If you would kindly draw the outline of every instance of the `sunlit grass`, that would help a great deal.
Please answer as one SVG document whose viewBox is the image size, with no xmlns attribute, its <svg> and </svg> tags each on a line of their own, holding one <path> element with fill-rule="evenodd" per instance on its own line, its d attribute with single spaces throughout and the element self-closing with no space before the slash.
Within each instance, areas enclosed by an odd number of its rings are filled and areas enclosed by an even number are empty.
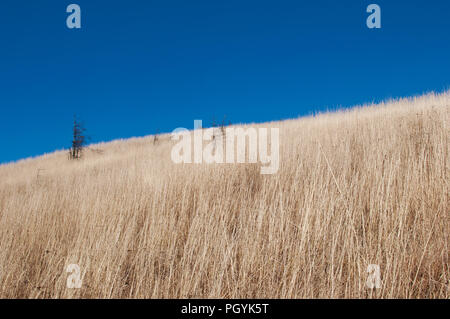
<svg viewBox="0 0 450 319">
<path fill-rule="evenodd" d="M 0 167 L 0 298 L 187 298 L 449 298 L 449 217 L 448 198 L 450 93 L 439 94 L 434 94 L 293 120 L 263 124 L 280 128 L 280 169 L 276 175 L 261 175 L 257 164 L 221 165 L 174 164 L 169 157 L 173 143 L 168 135 L 161 135 L 155 144 L 152 137 L 119 141 L 96 145 L 103 153 L 86 151 L 83 161 L 69 161 L 65 151 Z M 381 268 L 382 288 L 372 290 L 365 288 L 368 264 L 378 264 Z M 82 289 L 68 289 L 66 267 L 70 264 L 79 264 L 83 275 Z"/>
</svg>

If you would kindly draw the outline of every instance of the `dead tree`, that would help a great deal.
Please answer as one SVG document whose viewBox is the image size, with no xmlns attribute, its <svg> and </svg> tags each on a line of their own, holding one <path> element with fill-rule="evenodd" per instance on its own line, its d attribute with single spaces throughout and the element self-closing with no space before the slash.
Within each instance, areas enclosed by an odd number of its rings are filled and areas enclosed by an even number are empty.
<svg viewBox="0 0 450 319">
<path fill-rule="evenodd" d="M 156 132 L 154 136 L 153 142 L 154 146 L 158 141 L 159 137 L 158 139 L 159 130 L 160 129 L 156 130 Z"/>
<path fill-rule="evenodd" d="M 81 122 L 78 121 L 76 116 L 74 116 L 73 127 L 73 133 L 72 146 L 70 150 L 69 157 L 71 159 L 80 159 L 82 156 L 84 148 L 85 147 L 87 138 L 86 139 L 85 133 L 86 129 L 84 127 Z"/>
<path fill-rule="evenodd" d="M 227 124 L 226 117 L 227 116 L 224 116 L 222 121 L 218 123 L 217 124 L 214 118 L 213 118 L 212 122 L 211 127 L 215 129 L 217 128 L 220 129 L 220 133 L 224 138 L 226 135 L 226 127 L 231 125 L 231 121 L 230 123 L 229 120 Z M 216 138 L 216 132 L 214 132 L 213 135 L 213 140 L 217 139 Z"/>
</svg>

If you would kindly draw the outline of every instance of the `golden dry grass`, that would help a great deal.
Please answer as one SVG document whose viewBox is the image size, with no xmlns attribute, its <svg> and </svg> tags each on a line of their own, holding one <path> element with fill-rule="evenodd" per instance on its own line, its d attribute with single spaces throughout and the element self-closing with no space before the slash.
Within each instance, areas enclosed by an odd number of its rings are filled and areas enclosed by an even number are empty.
<svg viewBox="0 0 450 319">
<path fill-rule="evenodd" d="M 276 175 L 261 175 L 257 164 L 219 165 L 173 164 L 169 156 L 173 143 L 166 134 L 154 145 L 151 137 L 118 141 L 97 145 L 104 153 L 87 152 L 82 161 L 68 161 L 66 152 L 58 152 L 37 158 L 0 166 L 0 297 L 5 298 L 213 298 L 449 298 L 449 226 L 448 197 L 450 92 L 434 94 L 293 120 L 263 124 L 280 128 L 280 169 Z M 377 264 L 381 266 L 382 288 L 373 290 L 365 288 L 367 264 Z M 82 289 L 67 289 L 67 264 L 79 264 L 83 274 Z"/>
</svg>

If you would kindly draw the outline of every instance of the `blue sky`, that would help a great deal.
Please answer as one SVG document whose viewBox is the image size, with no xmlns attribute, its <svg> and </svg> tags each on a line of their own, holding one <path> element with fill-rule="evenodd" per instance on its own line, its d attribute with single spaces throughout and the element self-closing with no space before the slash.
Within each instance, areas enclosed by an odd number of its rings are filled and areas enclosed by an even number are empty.
<svg viewBox="0 0 450 319">
<path fill-rule="evenodd" d="M 42 0 L 38 1 L 2 0 L 0 8 L 0 163 L 70 147 L 72 117 L 75 112 L 82 118 L 93 142 L 168 132 L 178 127 L 192 128 L 194 119 L 201 119 L 206 123 L 225 116 L 233 123 L 266 121 L 292 118 L 324 110 L 394 97 L 420 94 L 432 90 L 441 91 L 450 88 L 450 1 L 401 0 L 285 1 L 208 0 L 176 1 L 172 0 L 148 1 Z M 83 13 L 81 30 L 68 29 L 66 25 L 66 7 L 72 3 L 79 4 Z M 366 28 L 366 8 L 372 2 L 381 6 L 382 29 Z"/>
</svg>

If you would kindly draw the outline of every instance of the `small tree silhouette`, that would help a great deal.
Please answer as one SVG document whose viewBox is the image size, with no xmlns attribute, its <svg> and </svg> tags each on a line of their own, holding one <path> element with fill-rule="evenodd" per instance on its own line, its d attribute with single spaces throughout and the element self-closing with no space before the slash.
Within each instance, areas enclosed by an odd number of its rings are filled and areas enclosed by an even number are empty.
<svg viewBox="0 0 450 319">
<path fill-rule="evenodd" d="M 74 116 L 73 127 L 73 133 L 72 146 L 70 150 L 69 157 L 71 159 L 80 159 L 82 156 L 84 147 L 86 143 L 86 137 L 84 134 L 86 130 L 82 124 L 82 123 L 78 121 L 76 115 Z"/>
<path fill-rule="evenodd" d="M 160 129 L 156 130 L 156 132 L 154 136 L 153 143 L 154 144 L 156 144 L 157 143 L 159 138 L 158 139 L 159 130 Z"/>
<path fill-rule="evenodd" d="M 221 122 L 217 123 L 213 117 L 211 127 L 215 128 L 219 128 L 220 130 L 221 135 L 224 137 L 226 136 L 226 127 L 231 125 L 231 122 L 226 120 L 226 116 L 224 116 Z M 217 138 L 214 132 L 213 139 Z"/>
</svg>

